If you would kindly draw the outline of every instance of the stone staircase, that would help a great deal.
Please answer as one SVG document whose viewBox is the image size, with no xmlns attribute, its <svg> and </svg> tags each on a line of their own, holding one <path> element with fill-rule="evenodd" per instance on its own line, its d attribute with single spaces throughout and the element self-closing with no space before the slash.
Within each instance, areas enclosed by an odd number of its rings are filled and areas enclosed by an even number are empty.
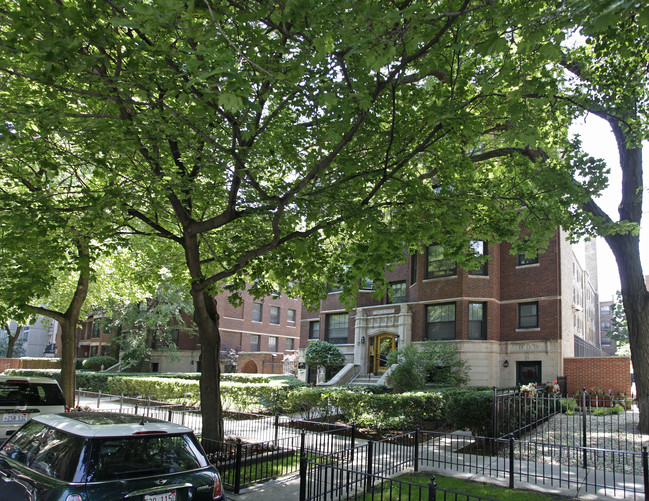
<svg viewBox="0 0 649 501">
<path fill-rule="evenodd" d="M 357 386 L 364 385 L 376 385 L 381 377 L 380 375 L 375 375 L 367 373 L 362 373 L 357 376 L 354 380 L 349 382 L 348 385 L 352 386 L 359 385 Z"/>
</svg>

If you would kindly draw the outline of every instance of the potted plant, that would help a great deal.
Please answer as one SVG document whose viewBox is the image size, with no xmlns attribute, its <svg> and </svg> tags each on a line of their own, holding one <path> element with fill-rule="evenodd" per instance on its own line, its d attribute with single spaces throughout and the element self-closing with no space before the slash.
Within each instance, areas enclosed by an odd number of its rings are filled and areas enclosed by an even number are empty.
<svg viewBox="0 0 649 501">
<path fill-rule="evenodd" d="M 535 382 L 533 383 L 531 382 L 520 386 L 520 392 L 522 396 L 526 397 L 530 397 L 536 394 L 537 388 L 536 389 L 537 383 Z"/>
<path fill-rule="evenodd" d="M 560 388 L 557 380 L 553 382 L 549 382 L 545 385 L 547 393 L 558 393 L 560 390 Z"/>
</svg>

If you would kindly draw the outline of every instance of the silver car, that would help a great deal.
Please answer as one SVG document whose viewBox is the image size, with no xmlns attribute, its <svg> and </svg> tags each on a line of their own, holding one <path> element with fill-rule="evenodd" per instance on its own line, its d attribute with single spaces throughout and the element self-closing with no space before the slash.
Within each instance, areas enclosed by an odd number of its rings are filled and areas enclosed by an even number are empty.
<svg viewBox="0 0 649 501">
<path fill-rule="evenodd" d="M 38 377 L 4 376 L 0 376 L 0 444 L 8 438 L 19 428 L 33 417 L 40 414 L 61 413 L 67 410 L 64 397 L 58 382 L 53 379 Z"/>
</svg>

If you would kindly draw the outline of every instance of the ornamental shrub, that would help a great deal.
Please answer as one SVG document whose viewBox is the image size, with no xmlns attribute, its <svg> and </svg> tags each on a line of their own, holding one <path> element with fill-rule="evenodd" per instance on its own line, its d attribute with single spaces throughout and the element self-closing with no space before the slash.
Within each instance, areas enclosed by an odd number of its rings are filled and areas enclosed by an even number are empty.
<svg viewBox="0 0 649 501">
<path fill-rule="evenodd" d="M 83 360 L 82 364 L 82 368 L 86 370 L 90 370 L 97 371 L 107 369 L 118 363 L 118 361 L 116 358 L 108 356 L 95 356 Z"/>
<path fill-rule="evenodd" d="M 493 394 L 491 390 L 467 390 L 460 392 L 448 393 L 445 405 L 445 416 L 450 426 L 454 429 L 469 429 L 476 436 L 490 436 L 492 433 L 492 420 Z"/>
</svg>

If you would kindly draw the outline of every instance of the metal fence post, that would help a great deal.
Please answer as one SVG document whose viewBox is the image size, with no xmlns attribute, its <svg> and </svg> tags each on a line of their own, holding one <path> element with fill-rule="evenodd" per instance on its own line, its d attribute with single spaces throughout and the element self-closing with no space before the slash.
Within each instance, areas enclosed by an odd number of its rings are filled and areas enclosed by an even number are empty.
<svg viewBox="0 0 649 501">
<path fill-rule="evenodd" d="M 417 426 L 414 433 L 414 465 L 413 467 L 415 472 L 419 472 L 419 437 L 420 431 L 419 426 Z"/>
<path fill-rule="evenodd" d="M 236 438 L 236 446 L 235 469 L 234 493 L 238 495 L 240 491 L 241 475 L 241 465 L 242 447 L 242 443 L 240 438 Z"/>
<path fill-rule="evenodd" d="M 373 485 L 373 477 L 372 479 L 373 471 L 373 441 L 370 439 L 367 444 L 367 467 L 366 471 L 367 475 L 366 490 L 367 492 L 371 492 Z"/>
<path fill-rule="evenodd" d="M 355 423 L 352 423 L 351 428 L 351 442 L 350 447 L 351 451 L 350 456 L 351 463 L 353 466 L 354 458 L 355 439 L 356 435 L 356 427 Z"/>
<path fill-rule="evenodd" d="M 101 408 L 100 407 L 101 395 L 101 391 L 98 392 L 97 403 L 97 409 Z"/>
<path fill-rule="evenodd" d="M 643 446 L 642 457 L 643 478 L 644 480 L 644 488 L 645 498 L 649 493 L 649 456 L 647 450 L 647 446 Z"/>
<path fill-rule="evenodd" d="M 122 412 L 123 408 L 124 395 L 122 392 L 120 395 L 120 413 Z"/>
<path fill-rule="evenodd" d="M 299 497 L 299 501 L 305 501 L 306 498 L 307 464 L 305 446 L 305 440 L 306 432 L 302 429 L 300 440 L 300 469 L 299 474 L 300 478 Z"/>
<path fill-rule="evenodd" d="M 276 448 L 278 443 L 279 425 L 279 414 L 277 413 L 275 414 L 274 423 L 274 444 Z"/>
<path fill-rule="evenodd" d="M 436 499 L 436 491 L 437 485 L 435 481 L 435 476 L 431 476 L 430 479 L 428 486 L 428 501 L 435 501 Z"/>
<path fill-rule="evenodd" d="M 492 437 L 496 437 L 497 431 L 497 423 L 498 419 L 496 406 L 497 398 L 497 390 L 496 386 L 493 386 L 492 393 Z"/>
<path fill-rule="evenodd" d="M 512 489 L 514 488 L 514 450 L 515 442 L 513 434 L 509 437 L 509 488 Z"/>
<path fill-rule="evenodd" d="M 587 467 L 587 452 L 585 448 L 587 447 L 587 418 L 586 395 L 586 389 L 584 386 L 582 394 L 582 437 L 583 457 L 583 468 L 586 469 Z"/>
</svg>

